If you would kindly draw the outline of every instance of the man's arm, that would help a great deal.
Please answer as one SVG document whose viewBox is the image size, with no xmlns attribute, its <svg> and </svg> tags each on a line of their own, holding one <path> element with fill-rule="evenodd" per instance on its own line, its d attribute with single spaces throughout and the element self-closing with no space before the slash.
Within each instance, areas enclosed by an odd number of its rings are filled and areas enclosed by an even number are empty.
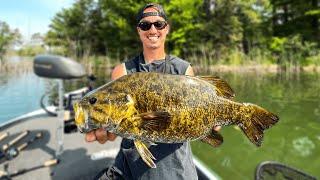
<svg viewBox="0 0 320 180">
<path fill-rule="evenodd" d="M 191 76 L 195 76 L 193 69 L 191 65 L 189 65 L 185 73 L 185 75 Z"/>
<path fill-rule="evenodd" d="M 108 141 L 113 141 L 116 139 L 116 135 L 112 133 L 106 131 L 102 128 L 100 128 L 95 130 L 94 130 L 87 133 L 85 137 L 85 140 L 88 142 L 92 142 L 97 141 L 101 144 L 103 144 Z M 113 70 L 111 75 L 111 79 L 114 80 L 119 78 L 127 74 L 126 69 L 124 63 L 121 64 L 116 66 Z"/>
</svg>

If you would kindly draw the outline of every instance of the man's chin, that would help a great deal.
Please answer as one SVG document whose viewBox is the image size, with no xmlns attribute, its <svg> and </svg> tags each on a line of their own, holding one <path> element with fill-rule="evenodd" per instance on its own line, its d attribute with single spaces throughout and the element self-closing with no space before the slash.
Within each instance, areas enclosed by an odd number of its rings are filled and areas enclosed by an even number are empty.
<svg viewBox="0 0 320 180">
<path fill-rule="evenodd" d="M 161 47 L 158 43 L 156 44 L 148 44 L 146 47 L 149 49 L 157 49 Z"/>
</svg>

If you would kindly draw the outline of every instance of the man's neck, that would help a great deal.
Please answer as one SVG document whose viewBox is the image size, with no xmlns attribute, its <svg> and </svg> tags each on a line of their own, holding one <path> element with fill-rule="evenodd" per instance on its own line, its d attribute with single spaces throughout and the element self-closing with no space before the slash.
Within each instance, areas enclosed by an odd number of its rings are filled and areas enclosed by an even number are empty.
<svg viewBox="0 0 320 180">
<path fill-rule="evenodd" d="M 143 53 L 145 62 L 148 63 L 150 63 L 156 60 L 165 59 L 165 54 L 166 56 L 164 48 L 160 48 L 162 49 L 157 49 L 149 50 L 151 49 L 146 50 L 144 49 Z"/>
</svg>

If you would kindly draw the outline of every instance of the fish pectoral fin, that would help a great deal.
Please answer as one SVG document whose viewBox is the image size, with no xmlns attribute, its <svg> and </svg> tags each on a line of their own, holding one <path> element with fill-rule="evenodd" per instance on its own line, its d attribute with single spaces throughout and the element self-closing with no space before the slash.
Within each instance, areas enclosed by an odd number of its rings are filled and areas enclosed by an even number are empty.
<svg viewBox="0 0 320 180">
<path fill-rule="evenodd" d="M 142 124 L 141 124 L 143 129 L 151 131 L 160 131 L 165 129 L 169 126 L 171 119 L 171 117 L 169 113 L 164 111 L 158 111 L 156 112 L 151 112 L 143 113 L 139 114 L 139 116 L 142 120 Z"/>
<path fill-rule="evenodd" d="M 218 147 L 219 146 L 223 143 L 223 139 L 222 135 L 218 132 L 214 130 L 212 130 L 211 133 L 202 139 L 201 140 L 201 141 L 206 143 L 214 147 Z"/>
<path fill-rule="evenodd" d="M 148 166 L 152 168 L 156 168 L 156 165 L 153 160 L 157 160 L 156 159 L 149 150 L 144 143 L 138 140 L 135 140 L 134 143 L 135 146 L 142 159 Z"/>
<path fill-rule="evenodd" d="M 212 84 L 216 87 L 217 95 L 231 100 L 232 99 L 235 97 L 235 93 L 234 92 L 227 82 L 216 76 L 196 76 L 199 78 L 208 82 Z"/>
</svg>

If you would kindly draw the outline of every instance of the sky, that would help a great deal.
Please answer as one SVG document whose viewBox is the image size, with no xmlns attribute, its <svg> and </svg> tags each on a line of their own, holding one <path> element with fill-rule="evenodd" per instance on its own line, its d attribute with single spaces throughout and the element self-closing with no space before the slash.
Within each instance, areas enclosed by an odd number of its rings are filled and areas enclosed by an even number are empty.
<svg viewBox="0 0 320 180">
<path fill-rule="evenodd" d="M 49 25 L 55 14 L 62 10 L 62 8 L 66 8 L 71 7 L 75 0 L 0 0 L 0 21 L 4 21 L 9 25 L 10 29 L 18 28 L 21 33 L 25 39 L 30 39 L 31 35 L 38 32 L 42 34 L 46 33 L 49 29 Z"/>
</svg>

